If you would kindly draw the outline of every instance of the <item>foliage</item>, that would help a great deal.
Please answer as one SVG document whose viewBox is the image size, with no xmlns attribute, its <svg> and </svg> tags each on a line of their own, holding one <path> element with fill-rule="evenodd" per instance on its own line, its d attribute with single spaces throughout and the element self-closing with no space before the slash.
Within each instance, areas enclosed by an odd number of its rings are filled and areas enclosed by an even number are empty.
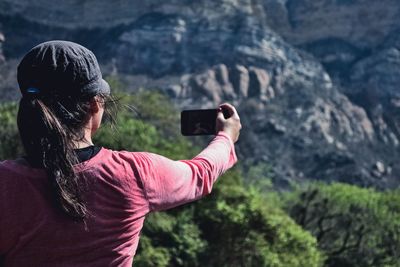
<svg viewBox="0 0 400 267">
<path fill-rule="evenodd" d="M 221 182 L 215 187 L 212 196 L 196 204 L 196 214 L 195 219 L 200 225 L 204 237 L 209 245 L 204 254 L 203 266 L 269 266 L 273 267 L 288 266 L 292 267 L 297 266 L 321 266 L 322 257 L 317 248 L 316 240 L 307 232 L 302 229 L 282 210 L 269 201 L 258 189 L 244 185 L 240 173 L 236 171 L 232 171 L 220 178 Z"/>
<path fill-rule="evenodd" d="M 167 267 L 171 259 L 171 256 L 167 248 L 163 247 L 155 247 L 152 243 L 151 239 L 145 235 L 140 237 L 140 248 L 146 253 L 139 253 L 135 258 L 135 266 L 158 267 Z"/>
<path fill-rule="evenodd" d="M 96 143 L 118 150 L 139 151 L 147 151 L 162 154 L 173 159 L 180 159 L 195 155 L 194 154 L 195 147 L 179 134 L 179 118 L 176 111 L 166 97 L 159 93 L 147 91 L 143 91 L 135 95 L 129 95 L 125 93 L 117 92 L 115 95 L 117 107 L 119 111 L 115 119 L 116 123 L 110 127 L 104 126 L 96 134 L 94 139 Z M 140 110 L 139 114 L 136 110 Z"/>
<path fill-rule="evenodd" d="M 11 159 L 21 155 L 23 151 L 23 149 L 18 132 L 16 120 L 17 114 L 17 105 L 14 101 L 9 103 L 5 103 L 0 105 L 0 123 L 1 127 L 0 136 L 0 159 Z"/>
<path fill-rule="evenodd" d="M 322 184 L 315 184 L 304 190 L 293 193 L 289 199 L 287 205 L 291 215 L 302 227 L 310 231 L 317 239 L 320 247 L 327 255 L 326 266 L 333 267 L 378 267 L 399 266 L 400 252 L 400 195 L 398 191 L 384 192 L 378 192 L 373 189 L 366 189 L 344 184 L 335 183 L 330 185 Z"/>
<path fill-rule="evenodd" d="M 206 243 L 201 237 L 200 230 L 193 220 L 193 209 L 186 209 L 181 212 L 174 214 L 163 212 L 153 213 L 148 216 L 145 226 L 142 232 L 145 239 L 152 240 L 147 243 L 143 243 L 141 241 L 137 256 L 135 259 L 135 266 L 149 266 L 148 260 L 151 256 L 152 251 L 165 251 L 164 260 L 167 260 L 167 266 L 199 266 L 199 254 L 206 248 Z M 163 266 L 160 261 L 157 266 Z"/>
<path fill-rule="evenodd" d="M 147 261 L 150 259 L 155 260 L 154 251 L 163 252 L 165 257 L 169 262 L 166 266 L 258 266 L 284 267 L 321 266 L 322 257 L 317 248 L 316 240 L 307 232 L 297 225 L 284 211 L 265 201 L 264 196 L 255 188 L 248 188 L 243 183 L 241 175 L 238 171 L 231 171 L 221 177 L 212 194 L 201 201 L 168 212 L 150 214 L 142 231 L 145 242 L 140 243 L 137 257 L 135 259 L 135 266 L 154 266 Z M 159 262 L 158 266 L 164 266 L 163 262 Z"/>
</svg>

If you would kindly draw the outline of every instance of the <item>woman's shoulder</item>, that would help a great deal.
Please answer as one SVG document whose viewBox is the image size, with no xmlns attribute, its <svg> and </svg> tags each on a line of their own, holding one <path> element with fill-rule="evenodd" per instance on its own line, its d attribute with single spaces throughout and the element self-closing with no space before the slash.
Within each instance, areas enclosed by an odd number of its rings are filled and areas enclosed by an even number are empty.
<svg viewBox="0 0 400 267">
<path fill-rule="evenodd" d="M 47 176 L 44 170 L 40 169 L 31 168 L 24 159 L 20 158 L 19 159 L 9 160 L 5 160 L 0 162 L 0 195 L 3 194 L 1 197 L 8 196 L 17 192 L 22 192 L 22 187 L 26 187 L 27 178 L 31 178 L 35 180 L 40 179 Z"/>
<path fill-rule="evenodd" d="M 106 166 L 107 165 L 121 164 L 123 165 L 127 163 L 129 164 L 133 164 L 144 161 L 149 157 L 147 156 L 153 154 L 148 152 L 142 152 L 122 150 L 116 150 L 108 148 L 102 147 L 100 151 L 91 159 L 81 163 L 77 164 L 74 166 L 76 170 L 80 171 L 88 168 L 102 165 Z"/>
<path fill-rule="evenodd" d="M 42 175 L 44 170 L 36 168 L 32 168 L 29 164 L 23 157 L 11 160 L 4 160 L 0 162 L 0 176 L 5 177 L 9 176 L 6 174 L 12 175 L 17 174 L 22 175 L 20 174 L 31 175 Z"/>
<path fill-rule="evenodd" d="M 151 155 L 154 155 L 154 153 L 142 151 L 135 151 L 119 150 L 105 149 L 104 153 L 111 158 L 116 161 L 127 162 L 133 163 L 137 163 L 145 161 L 147 161 Z"/>
</svg>

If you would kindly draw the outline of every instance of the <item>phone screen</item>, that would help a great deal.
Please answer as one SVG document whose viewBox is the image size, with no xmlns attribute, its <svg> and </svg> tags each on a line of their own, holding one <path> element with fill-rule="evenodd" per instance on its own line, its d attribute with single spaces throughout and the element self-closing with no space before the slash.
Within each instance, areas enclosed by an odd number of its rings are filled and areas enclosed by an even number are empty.
<svg viewBox="0 0 400 267">
<path fill-rule="evenodd" d="M 181 131 L 182 135 L 186 136 L 201 135 L 212 135 L 216 134 L 216 120 L 218 112 L 218 109 L 205 109 L 201 110 L 185 110 L 181 112 Z"/>
</svg>

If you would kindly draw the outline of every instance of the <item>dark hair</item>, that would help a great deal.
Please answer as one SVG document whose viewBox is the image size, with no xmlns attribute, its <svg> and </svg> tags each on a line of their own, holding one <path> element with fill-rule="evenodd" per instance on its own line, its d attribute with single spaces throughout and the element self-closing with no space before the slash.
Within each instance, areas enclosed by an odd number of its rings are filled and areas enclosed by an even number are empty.
<svg viewBox="0 0 400 267">
<path fill-rule="evenodd" d="M 53 189 L 55 202 L 60 209 L 66 214 L 76 220 L 84 221 L 88 214 L 88 211 L 83 197 L 84 189 L 84 183 L 74 171 L 73 165 L 79 162 L 75 151 L 74 141 L 80 141 L 84 139 L 84 126 L 88 120 L 91 106 L 90 101 L 101 101 L 104 105 L 108 102 L 113 102 L 111 96 L 99 94 L 94 100 L 94 96 L 77 98 L 72 96 L 62 97 L 55 95 L 35 97 L 23 96 L 20 101 L 17 122 L 21 139 L 30 164 L 34 166 L 44 168 L 47 174 Z M 110 109 L 106 107 L 105 114 L 112 118 L 110 115 Z"/>
</svg>

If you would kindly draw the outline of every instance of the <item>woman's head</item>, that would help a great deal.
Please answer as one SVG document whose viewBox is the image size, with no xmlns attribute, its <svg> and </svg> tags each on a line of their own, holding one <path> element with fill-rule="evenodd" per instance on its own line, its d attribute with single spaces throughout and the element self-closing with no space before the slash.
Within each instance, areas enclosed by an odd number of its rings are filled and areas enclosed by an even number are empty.
<svg viewBox="0 0 400 267">
<path fill-rule="evenodd" d="M 104 99 L 110 95 L 110 88 L 107 82 L 103 78 L 96 57 L 90 50 L 76 43 L 65 41 L 50 41 L 38 45 L 30 50 L 24 57 L 18 67 L 18 81 L 22 95 L 22 99 L 21 103 L 29 102 L 33 100 L 37 100 L 43 103 L 49 110 L 53 112 L 63 126 L 68 128 L 75 136 L 71 136 L 72 139 L 81 139 L 82 132 L 83 128 L 92 114 L 97 115 L 102 112 L 100 103 L 105 103 Z M 33 114 L 25 114 L 28 116 Z"/>
<path fill-rule="evenodd" d="M 82 195 L 82 188 L 78 177 L 73 170 L 73 165 L 78 162 L 74 149 L 83 142 L 90 145 L 90 136 L 100 125 L 105 103 L 110 94 L 110 88 L 108 84 L 103 78 L 96 58 L 92 52 L 84 47 L 75 43 L 64 41 L 50 41 L 38 45 L 28 52 L 22 60 L 18 67 L 18 81 L 22 95 L 18 115 L 18 126 L 21 138 L 30 163 L 35 166 L 45 169 L 52 184 L 55 198 L 58 205 L 64 212 L 74 218 L 84 219 L 87 213 L 85 204 Z"/>
<path fill-rule="evenodd" d="M 61 97 L 73 97 L 80 98 L 93 96 L 99 94 L 110 94 L 110 88 L 107 82 L 103 79 L 96 57 L 90 50 L 76 43 L 65 41 L 50 41 L 38 45 L 30 50 L 24 57 L 18 67 L 18 82 L 23 96 L 38 92 L 43 95 L 49 94 Z"/>
</svg>

